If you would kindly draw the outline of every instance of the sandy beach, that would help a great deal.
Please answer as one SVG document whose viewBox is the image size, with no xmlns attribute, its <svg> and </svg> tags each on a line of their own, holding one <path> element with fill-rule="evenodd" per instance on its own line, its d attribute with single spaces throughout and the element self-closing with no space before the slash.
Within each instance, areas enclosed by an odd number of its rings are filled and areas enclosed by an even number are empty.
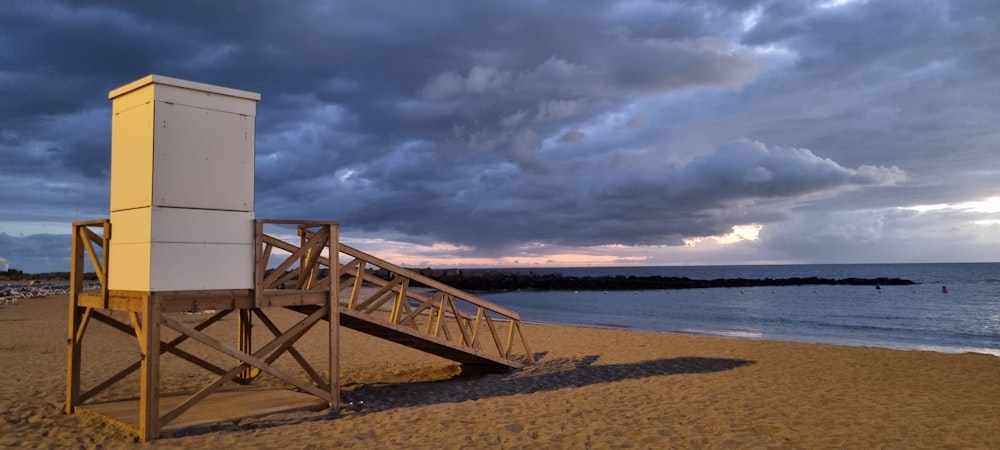
<svg viewBox="0 0 1000 450">
<path fill-rule="evenodd" d="M 259 448 L 602 448 L 996 448 L 1000 440 L 1000 357 L 978 354 L 957 354 L 776 342 L 530 324 L 525 327 L 531 348 L 540 358 L 536 366 L 503 374 L 457 377 L 459 367 L 448 361 L 345 329 L 341 334 L 341 379 L 344 408 L 338 415 L 328 411 L 287 413 L 177 433 L 147 444 L 138 444 L 131 433 L 88 414 L 63 415 L 67 299 L 65 295 L 24 300 L 18 304 L 0 305 L 0 409 L 0 448 L 222 448 L 228 446 Z M 135 358 L 139 347 L 127 336 L 97 323 L 88 332 L 84 355 L 84 376 L 96 377 Z M 195 389 L 213 376 L 180 362 L 164 366 L 162 383 L 170 389 Z M 107 396 L 135 396 L 137 381 L 130 377 L 109 391 Z M 297 347 L 307 354 L 324 339 L 320 330 L 312 330 Z M 234 319 L 226 318 L 218 326 L 220 335 L 228 332 Z M 274 318 L 281 319 L 290 313 L 275 311 Z"/>
</svg>

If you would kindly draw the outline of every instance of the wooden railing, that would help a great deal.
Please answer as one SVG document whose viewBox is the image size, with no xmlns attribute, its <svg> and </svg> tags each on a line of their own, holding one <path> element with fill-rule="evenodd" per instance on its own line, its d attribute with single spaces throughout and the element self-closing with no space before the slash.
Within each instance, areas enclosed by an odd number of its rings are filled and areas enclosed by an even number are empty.
<svg viewBox="0 0 1000 450">
<path fill-rule="evenodd" d="M 410 335 L 503 362 L 512 367 L 535 363 L 516 312 L 485 300 L 331 239 L 319 224 L 295 222 L 299 241 L 297 245 L 264 232 L 264 225 L 289 225 L 292 221 L 257 220 L 259 257 L 257 262 L 259 286 L 258 295 L 264 303 L 286 306 L 313 304 L 309 299 L 331 285 L 328 278 L 336 272 L 340 292 L 338 296 L 341 313 L 363 318 L 372 323 L 405 330 Z M 330 254 L 337 254 L 335 272 L 331 268 Z M 276 249 L 287 255 L 282 259 L 274 254 Z M 285 296 L 283 301 L 266 300 Z"/>
<path fill-rule="evenodd" d="M 99 219 L 95 220 L 73 222 L 72 231 L 71 256 L 74 260 L 71 265 L 70 282 L 70 290 L 74 294 L 93 289 L 88 286 L 84 286 L 85 257 L 92 267 L 99 283 L 98 292 L 106 307 L 108 299 L 108 284 L 109 244 L 111 237 L 111 224 L 109 219 Z M 99 233 L 94 231 L 94 229 L 99 229 Z"/>
</svg>

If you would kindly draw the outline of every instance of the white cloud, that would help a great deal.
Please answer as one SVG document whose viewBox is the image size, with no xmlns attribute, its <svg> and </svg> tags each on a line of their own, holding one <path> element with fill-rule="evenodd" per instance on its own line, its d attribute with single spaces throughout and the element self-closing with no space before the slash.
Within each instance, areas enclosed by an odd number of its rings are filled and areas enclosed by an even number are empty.
<svg viewBox="0 0 1000 450">
<path fill-rule="evenodd" d="M 480 94 L 499 88 L 508 82 L 511 75 L 509 71 L 502 71 L 491 67 L 473 66 L 465 77 L 457 73 L 450 71 L 442 72 L 431 79 L 422 89 L 423 98 L 432 101 L 442 101 L 465 93 Z"/>
</svg>

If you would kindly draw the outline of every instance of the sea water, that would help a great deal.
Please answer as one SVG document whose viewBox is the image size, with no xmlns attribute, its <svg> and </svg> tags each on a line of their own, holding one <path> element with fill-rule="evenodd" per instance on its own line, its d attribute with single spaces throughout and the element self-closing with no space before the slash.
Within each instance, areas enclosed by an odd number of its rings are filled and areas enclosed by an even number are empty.
<svg viewBox="0 0 1000 450">
<path fill-rule="evenodd" d="M 772 265 L 768 266 L 617 267 L 585 268 L 505 269 L 539 274 L 560 273 L 565 276 L 651 276 L 688 277 L 694 279 L 739 278 L 752 279 L 806 277 L 833 278 L 904 278 L 919 284 L 904 286 L 845 286 L 835 285 L 621 291 L 522 291 L 478 294 L 489 300 L 518 312 L 523 320 L 548 323 L 737 337 L 744 338 L 952 352 L 977 352 L 1000 356 L 1000 263 L 971 263 L 963 264 Z"/>
</svg>

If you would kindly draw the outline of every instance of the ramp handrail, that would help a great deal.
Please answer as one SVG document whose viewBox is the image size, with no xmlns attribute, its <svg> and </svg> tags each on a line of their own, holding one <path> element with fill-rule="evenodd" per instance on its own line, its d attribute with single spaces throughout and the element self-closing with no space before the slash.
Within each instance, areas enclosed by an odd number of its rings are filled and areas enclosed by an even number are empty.
<svg viewBox="0 0 1000 450">
<path fill-rule="evenodd" d="M 526 341 L 520 317 L 516 312 L 469 293 L 456 289 L 413 271 L 388 262 L 375 256 L 338 242 L 336 272 L 339 279 L 340 308 L 363 315 L 373 322 L 408 328 L 411 333 L 433 341 L 445 341 L 452 346 L 467 349 L 470 353 L 495 355 L 512 366 L 520 366 L 519 358 L 533 365 L 535 361 Z M 263 244 L 262 259 L 258 263 L 270 267 L 273 249 L 279 249 L 290 254 L 264 277 L 263 288 L 271 290 L 284 286 L 301 291 L 321 290 L 329 286 L 329 280 L 331 263 L 326 236 L 319 236 L 314 226 L 300 224 L 297 231 L 302 244 L 297 245 L 261 232 L 259 245 Z M 515 351 L 515 344 L 519 341 L 523 355 Z M 259 223 L 290 223 L 286 221 L 259 221 Z"/>
</svg>

